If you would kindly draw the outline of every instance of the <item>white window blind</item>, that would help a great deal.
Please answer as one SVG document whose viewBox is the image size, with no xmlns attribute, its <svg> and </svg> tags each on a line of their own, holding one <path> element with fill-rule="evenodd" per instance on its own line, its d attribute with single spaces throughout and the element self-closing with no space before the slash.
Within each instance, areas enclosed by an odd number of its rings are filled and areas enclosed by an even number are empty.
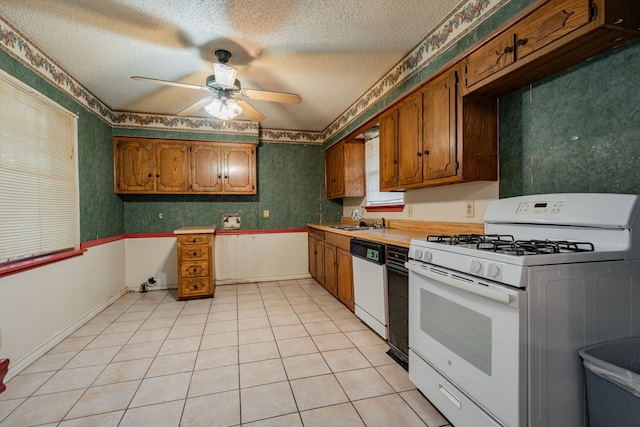
<svg viewBox="0 0 640 427">
<path fill-rule="evenodd" d="M 79 247 L 79 220 L 76 148 L 77 143 L 76 116 L 5 72 L 0 72 L 0 263 L 31 257 Z"/>
<path fill-rule="evenodd" d="M 380 192 L 379 152 L 379 136 L 375 137 L 367 140 L 365 145 L 366 165 L 366 179 L 367 197 L 366 206 L 379 206 L 404 204 L 404 192 Z"/>
</svg>

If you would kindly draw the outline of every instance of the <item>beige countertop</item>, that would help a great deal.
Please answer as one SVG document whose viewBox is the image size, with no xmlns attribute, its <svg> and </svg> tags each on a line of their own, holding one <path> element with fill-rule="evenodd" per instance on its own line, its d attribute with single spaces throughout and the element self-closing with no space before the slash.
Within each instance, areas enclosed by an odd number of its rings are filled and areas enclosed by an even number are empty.
<svg viewBox="0 0 640 427">
<path fill-rule="evenodd" d="M 388 228 L 384 229 L 360 230 L 356 231 L 350 231 L 331 228 L 331 225 L 339 225 L 339 223 L 325 223 L 321 224 L 308 224 L 308 227 L 339 234 L 378 242 L 388 244 L 405 247 L 409 247 L 412 238 L 425 238 L 429 234 L 424 231 L 420 231 L 400 229 L 392 229 Z"/>
<path fill-rule="evenodd" d="M 212 234 L 215 232 L 216 226 L 187 226 L 174 230 L 174 234 Z"/>
<path fill-rule="evenodd" d="M 352 237 L 360 238 L 387 244 L 405 247 L 409 247 L 411 239 L 416 238 L 425 238 L 430 235 L 449 235 L 473 233 L 482 233 L 484 228 L 483 224 L 475 223 L 454 223 L 440 222 L 418 221 L 396 221 L 391 223 L 391 228 L 352 231 L 336 229 L 331 227 L 333 225 L 339 225 L 342 223 L 313 223 L 307 224 L 308 227 Z M 393 224 L 399 224 L 404 228 L 396 228 Z"/>
</svg>

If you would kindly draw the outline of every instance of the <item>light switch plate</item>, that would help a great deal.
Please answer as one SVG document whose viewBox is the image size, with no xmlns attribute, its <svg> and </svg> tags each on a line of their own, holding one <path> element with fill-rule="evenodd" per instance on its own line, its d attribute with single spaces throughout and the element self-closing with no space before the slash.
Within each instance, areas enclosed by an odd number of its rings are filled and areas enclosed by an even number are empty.
<svg viewBox="0 0 640 427">
<path fill-rule="evenodd" d="M 224 214 L 222 217 L 222 221 L 223 229 L 225 230 L 229 230 L 240 229 L 241 227 L 241 218 L 240 214 Z"/>
</svg>

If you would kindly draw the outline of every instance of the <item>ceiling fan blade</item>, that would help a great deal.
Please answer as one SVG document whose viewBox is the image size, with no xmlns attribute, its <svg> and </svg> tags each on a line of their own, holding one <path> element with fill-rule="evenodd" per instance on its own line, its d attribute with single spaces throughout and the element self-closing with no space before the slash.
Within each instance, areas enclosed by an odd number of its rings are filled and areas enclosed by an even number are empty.
<svg viewBox="0 0 640 427">
<path fill-rule="evenodd" d="M 266 118 L 266 117 L 247 102 L 240 99 L 235 99 L 236 103 L 243 109 L 243 114 L 251 120 L 256 122 L 260 122 Z"/>
<path fill-rule="evenodd" d="M 194 85 L 183 83 L 158 79 L 151 78 L 138 76 L 132 76 L 131 79 L 133 80 L 152 83 L 178 87 L 190 89 L 209 91 L 208 87 Z"/>
<path fill-rule="evenodd" d="M 302 101 L 301 97 L 297 94 L 257 90 L 248 89 L 241 92 L 243 95 L 251 99 L 285 103 L 298 104 Z"/>
<path fill-rule="evenodd" d="M 213 98 L 214 97 L 204 97 L 198 101 L 177 113 L 177 116 L 188 116 L 194 113 L 195 113 L 203 108 L 208 104 L 212 102 Z"/>
</svg>

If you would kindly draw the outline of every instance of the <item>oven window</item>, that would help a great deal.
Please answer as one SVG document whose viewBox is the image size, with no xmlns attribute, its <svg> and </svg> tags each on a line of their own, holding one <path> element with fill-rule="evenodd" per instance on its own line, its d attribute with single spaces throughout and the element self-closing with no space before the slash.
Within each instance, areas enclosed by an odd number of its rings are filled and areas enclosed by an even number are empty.
<svg viewBox="0 0 640 427">
<path fill-rule="evenodd" d="M 492 331 L 491 318 L 421 288 L 420 301 L 420 329 L 438 342 L 463 359 L 488 375 L 491 376 L 491 349 Z"/>
</svg>

